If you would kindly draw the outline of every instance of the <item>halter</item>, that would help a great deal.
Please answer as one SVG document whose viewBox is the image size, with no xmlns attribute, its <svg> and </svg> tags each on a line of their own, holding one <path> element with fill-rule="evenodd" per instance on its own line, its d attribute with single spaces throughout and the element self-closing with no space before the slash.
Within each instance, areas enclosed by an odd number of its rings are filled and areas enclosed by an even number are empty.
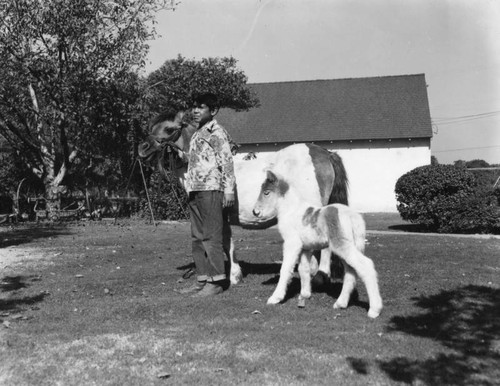
<svg viewBox="0 0 500 386">
<path fill-rule="evenodd" d="M 181 135 L 183 129 L 182 125 L 180 128 L 174 129 L 174 131 L 169 137 L 165 138 L 161 138 L 160 140 L 154 139 L 159 145 L 162 150 L 162 151 L 167 147 L 182 151 L 179 146 L 175 145 L 175 141 L 177 141 Z"/>
<path fill-rule="evenodd" d="M 174 142 L 178 140 L 182 133 L 183 127 L 179 127 L 181 128 L 174 129 L 174 131 L 169 137 L 165 138 L 158 139 L 152 136 L 153 140 L 158 144 L 160 151 L 159 149 L 161 155 L 159 160 L 161 164 L 167 158 L 168 162 L 168 166 L 167 170 L 172 171 L 175 169 L 179 169 L 183 166 L 183 162 L 178 162 L 178 157 L 175 157 L 174 152 L 175 150 L 180 151 L 184 151 Z M 166 158 L 166 154 L 167 153 L 169 155 Z"/>
</svg>

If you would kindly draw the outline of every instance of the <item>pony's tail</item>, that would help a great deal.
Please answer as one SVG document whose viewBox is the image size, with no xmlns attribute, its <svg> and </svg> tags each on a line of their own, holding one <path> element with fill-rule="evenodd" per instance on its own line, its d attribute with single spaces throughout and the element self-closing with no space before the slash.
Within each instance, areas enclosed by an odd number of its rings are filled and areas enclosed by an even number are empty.
<svg viewBox="0 0 500 386">
<path fill-rule="evenodd" d="M 349 185 L 347 174 L 343 162 L 341 158 L 338 154 L 334 152 L 330 152 L 330 161 L 333 167 L 334 171 L 334 182 L 331 194 L 329 199 L 328 204 L 337 203 L 348 205 L 348 183 Z"/>
</svg>

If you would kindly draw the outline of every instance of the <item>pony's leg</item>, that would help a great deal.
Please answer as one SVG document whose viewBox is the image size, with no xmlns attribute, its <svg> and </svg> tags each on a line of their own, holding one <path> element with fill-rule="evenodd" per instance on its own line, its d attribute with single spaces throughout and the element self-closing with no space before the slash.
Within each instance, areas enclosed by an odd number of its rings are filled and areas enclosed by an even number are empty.
<svg viewBox="0 0 500 386">
<path fill-rule="evenodd" d="M 324 248 L 326 249 L 321 250 L 321 255 L 319 267 L 319 271 L 323 272 L 326 276 L 328 278 L 332 277 L 331 276 L 331 252 L 329 248 Z"/>
<path fill-rule="evenodd" d="M 311 277 L 312 277 L 318 273 L 319 269 L 319 263 L 318 259 L 316 259 L 312 251 L 311 254 L 309 261 L 310 271 Z"/>
<path fill-rule="evenodd" d="M 235 254 L 235 250 L 234 241 L 232 237 L 232 231 L 229 222 L 228 216 L 226 210 L 224 214 L 223 229 L 223 248 L 226 255 L 230 263 L 230 284 L 239 284 L 242 280 L 243 276 L 241 268 Z"/>
<path fill-rule="evenodd" d="M 237 284 L 241 283 L 243 278 L 243 274 L 238 260 L 237 260 L 235 252 L 235 248 L 233 238 L 231 238 L 230 241 L 229 253 L 230 267 L 230 280 L 231 284 Z"/>
<path fill-rule="evenodd" d="M 302 248 L 302 244 L 294 240 L 292 241 L 284 241 L 283 248 L 283 260 L 282 265 L 280 271 L 280 275 L 278 283 L 271 297 L 268 299 L 267 304 L 277 304 L 281 302 L 285 297 L 288 286 L 291 280 L 293 275 L 293 271 L 296 265 L 300 255 Z"/>
<path fill-rule="evenodd" d="M 330 284 L 331 272 L 331 254 L 328 248 L 320 251 L 315 251 L 314 255 L 317 257 L 319 252 L 320 256 L 317 260 L 319 260 L 319 265 L 317 270 L 315 271 L 312 269 L 314 268 L 311 263 L 312 279 L 312 286 L 316 289 L 321 289 L 325 288 Z M 311 259 L 311 262 L 315 260 L 317 259 Z"/>
<path fill-rule="evenodd" d="M 342 289 L 340 294 L 337 300 L 332 307 L 335 309 L 342 309 L 347 308 L 349 302 L 350 296 L 355 287 L 356 281 L 356 274 L 354 270 L 350 266 L 344 262 L 342 262 L 344 269 L 344 273 Z"/>
<path fill-rule="evenodd" d="M 354 269 L 356 273 L 363 282 L 366 288 L 369 300 L 369 307 L 368 316 L 371 318 L 376 318 L 380 313 L 382 309 L 382 301 L 379 290 L 377 279 L 377 274 L 374 267 L 373 261 L 360 252 L 353 243 L 349 243 L 349 245 L 344 245 L 340 248 L 334 249 L 334 252 L 341 256 L 348 265 Z"/>
<path fill-rule="evenodd" d="M 300 259 L 298 269 L 299 274 L 301 283 L 301 289 L 299 297 L 299 301 L 298 306 L 303 308 L 305 305 L 305 299 L 311 298 L 311 263 L 312 251 L 303 251 L 300 255 Z"/>
</svg>

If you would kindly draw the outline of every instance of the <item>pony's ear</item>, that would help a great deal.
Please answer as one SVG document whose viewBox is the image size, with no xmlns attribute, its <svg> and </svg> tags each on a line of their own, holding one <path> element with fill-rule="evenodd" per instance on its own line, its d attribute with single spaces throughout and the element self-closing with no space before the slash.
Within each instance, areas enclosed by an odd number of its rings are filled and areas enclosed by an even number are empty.
<svg viewBox="0 0 500 386">
<path fill-rule="evenodd" d="M 271 170 L 267 170 L 266 173 L 266 177 L 269 182 L 274 183 L 278 180 L 278 178 Z"/>
<path fill-rule="evenodd" d="M 184 120 L 184 115 L 185 115 L 184 111 L 180 110 L 182 111 L 178 111 L 176 115 L 175 120 L 179 122 L 180 123 L 182 123 Z"/>
</svg>

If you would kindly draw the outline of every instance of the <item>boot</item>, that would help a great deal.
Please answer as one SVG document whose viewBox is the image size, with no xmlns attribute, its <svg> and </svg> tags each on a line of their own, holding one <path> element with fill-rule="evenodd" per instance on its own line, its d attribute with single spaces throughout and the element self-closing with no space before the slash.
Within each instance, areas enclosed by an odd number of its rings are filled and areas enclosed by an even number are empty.
<svg viewBox="0 0 500 386">
<path fill-rule="evenodd" d="M 224 289 L 222 284 L 218 282 L 207 282 L 203 289 L 191 296 L 194 298 L 198 298 L 214 296 L 222 293 Z"/>
<path fill-rule="evenodd" d="M 196 281 L 194 284 L 188 287 L 179 289 L 174 289 L 175 292 L 182 294 L 189 294 L 196 293 L 200 291 L 205 287 L 206 283 L 206 281 Z"/>
</svg>

